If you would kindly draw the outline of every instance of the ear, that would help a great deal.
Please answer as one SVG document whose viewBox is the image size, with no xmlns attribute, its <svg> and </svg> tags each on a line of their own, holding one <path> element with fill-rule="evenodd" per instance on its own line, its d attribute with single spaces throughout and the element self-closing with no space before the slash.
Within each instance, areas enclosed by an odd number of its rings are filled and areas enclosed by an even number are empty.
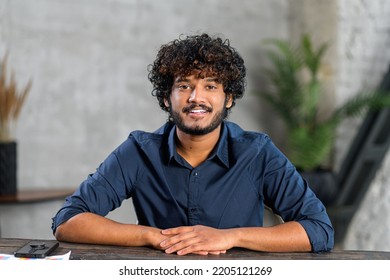
<svg viewBox="0 0 390 280">
<path fill-rule="evenodd" d="M 169 106 L 169 103 L 168 99 L 164 98 L 164 103 L 167 108 L 169 108 L 170 104 Z"/>
<path fill-rule="evenodd" d="M 233 101 L 233 94 L 229 93 L 226 95 L 226 106 L 224 106 L 228 109 L 232 107 Z"/>
</svg>

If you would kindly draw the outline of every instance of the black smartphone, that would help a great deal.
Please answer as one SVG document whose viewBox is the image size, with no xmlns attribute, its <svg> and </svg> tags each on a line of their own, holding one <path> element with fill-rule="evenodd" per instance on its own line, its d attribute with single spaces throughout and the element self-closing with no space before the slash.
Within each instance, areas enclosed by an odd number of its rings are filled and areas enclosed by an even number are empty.
<svg viewBox="0 0 390 280">
<path fill-rule="evenodd" d="M 44 258 L 46 257 L 57 248 L 59 247 L 59 242 L 55 241 L 31 241 L 26 244 L 14 252 L 14 256 L 20 258 Z"/>
</svg>

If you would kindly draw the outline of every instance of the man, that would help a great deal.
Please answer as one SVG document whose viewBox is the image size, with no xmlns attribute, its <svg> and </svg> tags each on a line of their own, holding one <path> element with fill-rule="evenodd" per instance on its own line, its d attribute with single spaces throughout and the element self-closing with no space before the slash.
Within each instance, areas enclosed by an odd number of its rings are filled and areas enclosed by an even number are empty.
<svg viewBox="0 0 390 280">
<path fill-rule="evenodd" d="M 152 94 L 156 96 L 162 109 L 169 113 L 169 121 L 154 133 L 134 131 L 99 167 L 95 173 L 88 176 L 75 193 L 69 197 L 53 219 L 52 228 L 56 238 L 61 241 L 130 246 L 150 246 L 168 253 L 185 254 L 220 254 L 235 246 L 260 251 L 279 252 L 310 251 L 315 252 L 332 250 L 333 246 L 334 232 L 325 208 L 289 161 L 264 134 L 244 131 L 236 124 L 226 121 L 227 116 L 237 99 L 243 97 L 246 71 L 243 59 L 228 41 L 202 34 L 178 39 L 162 46 L 153 65 L 149 69 L 149 79 L 154 86 Z M 120 206 L 122 201 L 131 197 L 138 220 L 138 224 L 122 224 L 104 217 L 108 212 Z M 272 208 L 286 222 L 270 227 L 263 227 L 264 206 Z"/>
</svg>

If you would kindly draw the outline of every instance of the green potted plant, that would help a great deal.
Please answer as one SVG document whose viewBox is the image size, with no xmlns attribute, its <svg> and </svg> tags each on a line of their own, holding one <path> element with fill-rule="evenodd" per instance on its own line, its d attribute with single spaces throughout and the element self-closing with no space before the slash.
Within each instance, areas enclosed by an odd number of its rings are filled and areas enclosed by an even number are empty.
<svg viewBox="0 0 390 280">
<path fill-rule="evenodd" d="M 0 66 L 0 195 L 12 195 L 16 193 L 17 185 L 17 143 L 13 135 L 13 130 L 20 114 L 21 109 L 30 90 L 31 86 L 31 81 L 29 81 L 25 88 L 19 91 L 13 72 L 8 79 L 7 66 L 7 55 L 5 55 Z"/>
<path fill-rule="evenodd" d="M 336 192 L 333 170 L 326 165 L 330 158 L 336 135 L 336 128 L 344 119 L 357 116 L 361 116 L 369 110 L 376 110 L 390 105 L 390 96 L 374 90 L 360 93 L 348 100 L 341 106 L 337 108 L 327 117 L 321 116 L 319 110 L 321 103 L 321 95 L 324 94 L 323 83 L 319 77 L 319 70 L 322 65 L 322 60 L 327 48 L 327 44 L 323 44 L 315 49 L 311 38 L 305 34 L 301 39 L 299 44 L 295 46 L 286 41 L 280 40 L 269 40 L 268 42 L 272 47 L 267 54 L 273 67 L 266 72 L 270 82 L 270 86 L 263 90 L 257 92 L 277 113 L 286 126 L 286 153 L 288 157 L 306 179 L 317 194 L 326 204 L 330 204 L 332 199 Z M 317 174 L 326 174 L 325 182 L 317 179 Z"/>
</svg>

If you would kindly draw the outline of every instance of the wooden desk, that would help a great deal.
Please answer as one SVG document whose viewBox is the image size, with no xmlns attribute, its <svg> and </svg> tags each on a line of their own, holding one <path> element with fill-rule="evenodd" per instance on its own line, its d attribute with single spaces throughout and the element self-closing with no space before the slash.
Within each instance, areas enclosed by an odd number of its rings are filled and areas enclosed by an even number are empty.
<svg viewBox="0 0 390 280">
<path fill-rule="evenodd" d="M 54 251 L 52 255 L 61 255 L 71 251 L 71 259 L 74 260 L 161 260 L 208 260 L 226 260 L 230 259 L 253 260 L 390 260 L 390 252 L 374 251 L 350 251 L 336 250 L 332 252 L 315 254 L 316 253 L 268 253 L 258 252 L 235 248 L 228 251 L 227 253 L 216 256 L 212 255 L 204 256 L 192 255 L 180 256 L 173 254 L 166 254 L 163 252 L 155 249 L 144 247 L 128 247 L 112 246 L 94 245 L 60 242 L 59 248 Z M 25 244 L 31 240 L 25 239 L 14 239 L 0 238 L 0 253 L 5 254 L 12 254 L 18 248 Z"/>
</svg>

